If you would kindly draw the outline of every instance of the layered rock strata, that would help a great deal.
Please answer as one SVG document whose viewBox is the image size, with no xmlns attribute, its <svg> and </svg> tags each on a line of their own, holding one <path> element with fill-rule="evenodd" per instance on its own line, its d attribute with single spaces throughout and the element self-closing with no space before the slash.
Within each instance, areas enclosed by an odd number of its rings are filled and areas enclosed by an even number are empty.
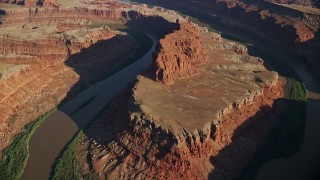
<svg viewBox="0 0 320 180">
<path fill-rule="evenodd" d="M 310 7 L 286 4 L 278 4 L 263 0 L 256 1 L 242 0 L 241 1 L 235 0 L 230 1 L 222 0 L 211 1 L 207 0 L 189 1 L 184 1 L 180 0 L 176 1 L 168 1 L 166 0 L 154 1 L 136 0 L 139 2 L 155 4 L 172 9 L 176 9 L 185 13 L 199 17 L 203 20 L 214 21 L 225 26 L 242 30 L 251 33 L 257 37 L 272 43 L 272 44 L 292 50 L 292 52 L 305 57 L 312 63 L 316 65 L 319 64 L 318 59 L 319 53 L 316 49 L 320 48 L 318 44 L 320 39 L 319 35 L 320 15 L 319 9 Z"/>
<path fill-rule="evenodd" d="M 160 41 L 157 48 L 155 63 L 156 73 L 156 80 L 161 81 L 165 84 L 173 84 L 176 79 L 180 79 L 188 77 L 198 73 L 196 66 L 202 64 L 206 62 L 206 55 L 204 50 L 201 44 L 199 34 L 199 30 L 196 25 L 189 22 L 181 26 L 180 29 L 171 34 L 167 35 L 162 39 Z"/>
<path fill-rule="evenodd" d="M 15 4 L 24 6 L 28 7 L 37 6 L 46 6 L 44 7 L 51 6 L 58 6 L 58 1 L 56 0 L 17 0 L 19 1 L 15 0 L 0 0 L 0 3 L 4 3 Z"/>
<path fill-rule="evenodd" d="M 60 6 L 56 7 L 39 7 L 23 8 L 25 7 L 18 8 L 16 7 L 12 8 L 0 9 L 0 14 L 5 15 L 0 17 L 0 24 L 2 27 L 7 26 L 19 25 L 30 24 L 34 24 L 35 26 L 65 23 L 65 21 L 71 20 L 75 23 L 80 24 L 90 24 L 107 22 L 112 20 L 115 21 L 121 21 L 122 13 L 121 7 L 117 8 L 105 7 L 107 8 L 95 7 L 71 7 Z"/>
<path fill-rule="evenodd" d="M 64 99 L 70 89 L 79 79 L 79 75 L 63 63 L 74 54 L 78 53 L 82 50 L 91 46 L 99 41 L 111 39 L 116 34 L 106 27 L 99 28 L 88 29 L 84 28 L 56 34 L 39 34 L 40 32 L 30 32 L 27 34 L 14 35 L 14 34 L 7 35 L 7 32 L 3 28 L 0 34 L 0 60 L 6 64 L 0 64 L 0 71 L 1 75 L 0 82 L 0 114 L 1 120 L 0 124 L 1 144 L 0 149 L 6 146 L 15 133 L 20 131 L 23 126 L 43 113 L 51 109 Z M 40 28 L 41 32 L 44 30 Z"/>
<path fill-rule="evenodd" d="M 102 5 L 96 4 L 88 5 L 76 0 L 66 1 L 59 1 L 59 6 L 52 6 L 47 4 L 56 1 L 38 1 L 37 7 L 30 3 L 37 2 L 25 0 L 21 6 L 7 1 L 1 1 L 0 20 L 0 117 L 0 148 L 1 152 L 10 142 L 13 136 L 22 131 L 25 125 L 34 120 L 42 114 L 56 106 L 67 97 L 71 96 L 83 87 L 95 81 L 113 68 L 119 67 L 125 62 L 125 57 L 131 58 L 138 47 L 136 41 L 125 33 L 112 31 L 106 26 L 94 23 L 100 22 L 107 23 L 111 21 L 123 21 L 120 9 L 129 6 L 108 1 Z"/>
<path fill-rule="evenodd" d="M 28 7 L 2 2 L 0 10 L 0 114 L 0 151 L 5 148 L 16 134 L 22 131 L 24 126 L 63 101 L 73 97 L 79 91 L 102 77 L 127 63 L 138 51 L 140 44 L 129 34 L 118 31 L 111 31 L 105 24 L 115 24 L 121 26 L 129 19 L 136 22 L 138 19 L 153 20 L 149 25 L 153 27 L 163 24 L 158 30 L 160 35 L 172 31 L 177 25 L 153 14 L 153 9 L 148 12 L 137 10 L 141 7 L 136 6 L 137 9 L 129 9 L 130 5 L 108 0 L 94 1 L 87 1 L 72 0 L 68 1 L 59 1 L 59 6 L 49 7 L 42 5 L 35 7 Z"/>
<path fill-rule="evenodd" d="M 93 28 L 94 29 L 83 28 L 57 33 L 57 28 L 53 26 L 51 27 L 44 27 L 33 29 L 26 29 L 23 27 L 16 27 L 12 28 L 10 27 L 1 29 L 0 40 L 0 52 L 1 56 L 0 59 L 3 59 L 16 56 L 18 58 L 23 56 L 37 58 L 46 59 L 50 59 L 65 60 L 69 55 L 77 53 L 81 51 L 81 49 L 87 48 L 92 45 L 102 40 L 109 39 L 116 35 L 107 27 Z M 22 31 L 25 32 L 21 34 L 15 33 L 17 34 L 11 33 L 14 29 L 17 31 Z"/>
<path fill-rule="evenodd" d="M 144 74 L 138 77 L 138 81 L 132 90 L 128 90 L 120 94 L 98 120 L 85 132 L 89 138 L 89 142 L 91 161 L 94 172 L 102 179 L 117 177 L 127 179 L 133 178 L 206 179 L 210 177 L 221 179 L 230 179 L 236 176 L 247 163 L 273 127 L 277 124 L 274 114 L 273 104 L 275 100 L 283 96 L 282 86 L 278 79 L 278 74 L 265 69 L 260 58 L 250 56 L 243 52 L 246 48 L 242 45 L 222 39 L 218 34 L 205 32 L 199 34 L 202 46 L 207 51 L 208 59 L 206 64 L 198 67 L 198 75 L 183 79 L 175 79 L 174 83 L 168 86 L 149 78 Z M 224 150 L 227 146 L 233 153 L 225 155 Z M 160 51 L 164 57 L 172 52 Z M 186 47 L 186 44 L 180 43 L 181 47 Z M 234 49 L 242 49 L 241 53 Z M 266 129 L 261 131 L 261 126 Z M 250 127 L 250 131 L 245 130 Z M 241 153 L 241 158 L 237 155 Z M 224 155 L 224 159 L 219 158 Z M 181 31 L 187 34 L 187 31 Z"/>
</svg>

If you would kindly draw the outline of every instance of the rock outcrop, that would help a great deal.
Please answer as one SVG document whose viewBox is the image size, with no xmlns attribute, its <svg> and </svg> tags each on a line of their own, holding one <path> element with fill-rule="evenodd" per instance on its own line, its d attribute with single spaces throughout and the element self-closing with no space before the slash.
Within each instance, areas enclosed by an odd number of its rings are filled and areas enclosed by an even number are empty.
<svg viewBox="0 0 320 180">
<path fill-rule="evenodd" d="M 36 6 L 27 3 L 36 2 L 26 0 L 23 7 L 7 1 L 1 1 L 0 12 L 0 123 L 0 152 L 11 142 L 14 136 L 22 131 L 24 126 L 56 106 L 64 100 L 73 96 L 82 88 L 97 80 L 114 69 L 119 68 L 136 52 L 139 47 L 136 40 L 126 33 L 111 30 L 106 26 L 97 23 L 106 23 L 110 22 L 122 24 L 126 19 L 122 18 L 122 10 L 129 5 L 107 1 L 102 4 L 84 4 L 78 0 L 62 1 L 60 6 L 49 6 L 45 3 L 56 2 L 47 0 L 37 2 L 43 3 Z"/>
<path fill-rule="evenodd" d="M 59 60 L 61 61 L 66 60 L 69 55 L 79 52 L 83 49 L 88 47 L 102 40 L 109 39 L 116 35 L 107 27 L 93 28 L 94 29 L 81 28 L 74 30 L 67 31 L 59 33 L 54 33 L 58 30 L 53 27 L 48 29 L 46 28 L 37 28 L 37 30 L 14 27 L 15 30 L 25 31 L 27 34 L 13 34 L 9 32 L 14 28 L 3 28 L 0 35 L 0 52 L 1 56 L 0 59 L 6 58 L 12 55 L 12 57 L 17 56 L 18 58 L 22 56 L 52 60 Z M 44 34 L 43 31 L 47 31 Z"/>
<path fill-rule="evenodd" d="M 56 0 L 17 0 L 19 1 L 15 0 L 0 0 L 0 3 L 4 3 L 15 4 L 24 6 L 28 7 L 41 6 L 49 7 L 47 6 L 58 6 L 58 1 Z"/>
<path fill-rule="evenodd" d="M 276 72 L 270 72 L 264 68 L 263 61 L 259 58 L 249 56 L 244 46 L 236 43 L 224 40 L 219 34 L 206 32 L 198 33 L 200 38 L 189 38 L 193 41 L 186 44 L 199 44 L 207 53 L 207 64 L 197 67 L 198 75 L 178 80 L 168 86 L 142 75 L 138 79 L 132 90 L 127 90 L 120 94 L 85 133 L 90 139 L 88 144 L 83 144 L 89 146 L 92 166 L 94 171 L 101 179 L 115 177 L 127 179 L 134 178 L 142 179 L 146 178 L 169 179 L 207 179 L 211 171 L 215 172 L 211 177 L 225 179 L 230 179 L 234 177 L 244 168 L 270 131 L 277 123 L 274 113 L 273 103 L 277 99 L 283 97 L 283 89 Z M 222 159 L 220 152 L 229 145 L 232 140 L 237 146 L 228 147 L 235 152 Z M 180 49 L 176 46 L 186 47 L 184 43 L 174 43 L 177 41 L 165 41 L 170 34 L 163 39 L 170 47 Z M 187 55 L 188 51 L 180 51 L 188 61 L 192 59 Z M 236 163 L 239 159 L 237 153 L 241 153 L 241 163 Z M 238 137 L 233 140 L 235 131 Z M 163 51 L 156 51 L 156 53 L 163 53 Z M 260 130 L 262 125 L 265 130 Z M 251 127 L 250 131 L 244 130 Z M 186 28 L 191 24 L 185 24 Z M 176 35 L 176 31 L 170 35 Z"/>
<path fill-rule="evenodd" d="M 79 79 L 79 75 L 63 63 L 71 56 L 87 48 L 100 41 L 110 39 L 115 37 L 115 33 L 111 31 L 108 27 L 99 27 L 90 29 L 82 28 L 57 34 L 50 34 L 50 31 L 45 31 L 39 27 L 39 31 L 33 30 L 28 31 L 22 28 L 20 30 L 27 32 L 27 34 L 10 34 L 10 27 L 6 33 L 4 27 L 0 33 L 0 61 L 7 64 L 0 64 L 0 70 L 1 74 L 0 83 L 0 118 L 1 150 L 8 144 L 13 136 L 23 128 L 25 124 L 35 119 L 43 113 L 49 110 L 55 106 L 65 98 L 67 93 L 71 88 Z M 16 27 L 14 31 L 19 31 Z M 40 32 L 45 32 L 45 34 L 40 34 Z"/>
<path fill-rule="evenodd" d="M 211 1 L 207 0 L 191 1 L 185 1 L 181 0 L 173 1 L 164 0 L 154 1 L 137 0 L 135 1 L 146 3 L 151 3 L 172 9 L 177 9 L 198 17 L 214 21 L 215 23 L 252 33 L 256 37 L 269 42 L 280 47 L 283 47 L 290 50 L 300 56 L 308 57 L 319 56 L 319 52 L 315 50 L 319 48 L 319 42 L 320 13 L 319 9 L 297 5 L 279 4 L 263 0 L 254 1 L 242 0 L 241 1 L 235 0 L 230 1 L 222 0 Z M 319 64 L 315 59 L 311 61 L 316 65 Z"/>
<path fill-rule="evenodd" d="M 201 44 L 198 27 L 196 25 L 189 22 L 181 26 L 179 30 L 167 35 L 162 39 L 160 41 L 158 45 L 157 50 L 155 57 L 156 81 L 162 81 L 165 85 L 173 84 L 176 79 L 182 79 L 199 73 L 195 67 L 206 62 L 206 54 Z"/>
<path fill-rule="evenodd" d="M 72 20 L 74 23 L 81 24 L 91 24 L 107 22 L 112 20 L 117 21 L 121 21 L 122 13 L 121 7 L 117 8 L 109 8 L 111 7 L 100 9 L 102 8 L 86 7 L 65 7 L 36 7 L 24 8 L 26 7 L 19 8 L 9 9 L 11 8 L 5 9 L 0 9 L 0 14 L 3 14 L 5 16 L 0 16 L 0 24 L 2 27 L 9 26 L 17 25 L 32 24 L 36 26 L 57 24 Z"/>
</svg>

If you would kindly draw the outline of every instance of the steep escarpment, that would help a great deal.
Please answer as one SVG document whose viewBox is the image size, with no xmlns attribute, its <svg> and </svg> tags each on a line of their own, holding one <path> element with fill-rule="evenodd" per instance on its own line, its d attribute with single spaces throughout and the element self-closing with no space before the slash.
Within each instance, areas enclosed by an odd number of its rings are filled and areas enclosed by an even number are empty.
<svg viewBox="0 0 320 180">
<path fill-rule="evenodd" d="M 162 6 L 171 9 L 176 9 L 192 16 L 200 18 L 204 22 L 208 21 L 213 21 L 218 24 L 229 27 L 238 29 L 250 33 L 259 39 L 266 40 L 275 45 L 291 50 L 292 52 L 305 57 L 318 57 L 319 53 L 314 49 L 318 48 L 317 44 L 319 44 L 319 9 L 297 5 L 285 4 L 278 4 L 271 2 L 262 0 L 256 1 L 240 0 L 242 1 L 227 1 L 223 0 L 211 1 L 207 0 L 189 1 L 168 1 L 164 0 L 158 1 L 152 1 L 136 0 L 139 2 Z M 318 64 L 315 58 L 313 59 L 314 64 Z M 303 53 L 296 53 L 298 52 L 305 52 Z"/>
<path fill-rule="evenodd" d="M 0 94 L 0 114 L 1 120 L 0 124 L 1 142 L 1 149 L 7 145 L 16 132 L 20 132 L 24 125 L 33 120 L 43 113 L 49 110 L 55 106 L 65 98 L 66 94 L 79 79 L 79 75 L 63 63 L 74 54 L 79 52 L 83 49 L 87 48 L 100 41 L 114 38 L 115 33 L 106 27 L 100 27 L 91 29 L 79 29 L 57 34 L 39 34 L 40 32 L 33 31 L 26 34 L 9 34 L 10 29 L 6 32 L 4 27 L 1 32 L 0 49 L 0 60 L 6 64 L 1 64 L 1 76 L 0 85 L 1 89 Z M 41 33 L 44 30 L 40 28 Z"/>
<path fill-rule="evenodd" d="M 279 84 L 270 88 L 265 89 L 263 95 L 255 96 L 253 100 L 249 104 L 245 105 L 240 108 L 232 107 L 219 124 L 212 124 L 207 127 L 206 131 L 199 131 L 198 134 L 189 134 L 187 128 L 184 134 L 178 136 L 158 125 L 154 121 L 153 117 L 139 113 L 131 113 L 131 117 L 121 115 L 115 112 L 121 109 L 120 113 L 125 113 L 129 110 L 123 107 L 122 103 L 126 103 L 130 104 L 130 101 L 115 101 L 110 111 L 104 115 L 104 120 L 94 125 L 91 130 L 93 134 L 99 137 L 109 137 L 91 141 L 91 154 L 93 166 L 96 173 L 102 178 L 118 177 L 127 178 L 172 178 L 177 179 L 192 178 L 207 179 L 210 172 L 216 172 L 210 177 L 217 178 L 230 179 L 236 176 L 247 164 L 254 153 L 259 147 L 272 126 L 277 123 L 272 111 L 273 100 L 282 96 L 282 86 Z M 226 156 L 219 156 L 219 152 L 233 141 L 233 153 Z M 250 122 L 253 127 L 245 126 L 251 130 L 241 127 L 243 131 L 237 131 L 237 139 L 231 139 L 235 130 L 248 120 L 251 116 Z M 262 113 L 259 107 L 267 107 Z M 121 123 L 127 123 L 128 126 L 121 127 Z M 119 126 L 122 128 L 118 131 L 113 129 Z M 264 114 L 255 117 L 257 112 Z M 113 121 L 108 116 L 118 119 Z M 127 94 L 121 98 L 128 98 Z M 136 107 L 131 107 L 130 110 L 138 108 Z M 103 126 L 104 132 L 100 127 Z M 214 159 L 213 163 L 209 160 Z M 92 139 L 96 139 L 93 135 Z"/>
<path fill-rule="evenodd" d="M 201 44 L 199 34 L 199 30 L 197 26 L 191 23 L 187 23 L 182 25 L 179 30 L 166 36 L 162 39 L 160 41 L 157 48 L 155 63 L 156 73 L 156 80 L 161 81 L 165 84 L 173 84 L 176 79 L 180 79 L 188 77 L 198 73 L 196 66 L 205 63 L 207 58 L 204 50 Z"/>
<path fill-rule="evenodd" d="M 71 20 L 75 23 L 80 24 L 90 24 L 107 22 L 112 20 L 115 21 L 121 21 L 122 14 L 121 11 L 121 7 L 117 8 L 107 8 L 81 7 L 67 7 L 61 6 L 63 7 L 35 7 L 25 8 L 23 7 L 18 9 L 18 8 L 11 9 L 11 8 L 1 10 L 0 13 L 6 16 L 0 16 L 0 23 L 2 27 L 15 25 L 34 24 L 39 26 L 42 25 L 46 25 L 63 23 L 67 21 Z"/>
<path fill-rule="evenodd" d="M 0 3 L 2 3 L 15 4 L 24 6 L 28 7 L 37 6 L 58 6 L 58 1 L 56 0 L 18 0 L 20 1 L 12 0 L 0 0 Z"/>
<path fill-rule="evenodd" d="M 80 28 L 76 30 L 72 30 L 59 33 L 54 33 L 58 30 L 53 27 L 47 27 L 37 28 L 36 30 L 20 27 L 15 27 L 13 28 L 2 28 L 0 36 L 0 43 L 1 47 L 0 50 L 1 58 L 5 58 L 11 55 L 12 57 L 16 56 L 18 57 L 25 56 L 29 57 L 47 59 L 48 61 L 53 60 L 65 60 L 70 55 L 78 52 L 82 49 L 87 48 L 93 44 L 97 42 L 106 39 L 110 39 L 116 35 L 107 27 L 93 28 L 95 29 Z M 23 31 L 27 34 L 14 34 L 10 32 L 14 29 L 17 30 Z M 44 34 L 43 31 L 47 31 Z"/>
<path fill-rule="evenodd" d="M 278 79 L 278 74 L 267 70 L 263 65 L 263 60 L 256 57 L 249 56 L 244 45 L 222 39 L 220 35 L 212 32 L 201 32 L 198 39 L 192 39 L 195 43 L 171 43 L 175 46 L 185 47 L 201 41 L 201 47 L 205 49 L 207 56 L 207 63 L 197 67 L 198 75 L 182 79 L 174 78 L 174 84 L 167 85 L 149 78 L 148 72 L 156 73 L 153 68 L 149 71 L 140 75 L 133 88 L 125 91 L 119 95 L 85 133 L 88 138 L 88 142 L 82 142 L 82 145 L 88 145 L 90 150 L 91 166 L 95 173 L 101 178 L 119 177 L 124 178 L 158 178 L 183 179 L 190 178 L 207 179 L 211 171 L 217 172 L 215 178 L 230 179 L 236 176 L 249 161 L 252 156 L 260 146 L 272 128 L 276 127 L 277 121 L 274 117 L 274 109 L 273 104 L 275 100 L 283 96 L 282 86 Z M 221 150 L 230 144 L 231 138 L 237 129 L 239 139 L 238 146 L 234 148 L 234 153 L 225 158 L 227 163 L 212 161 L 212 159 L 219 158 Z M 241 153 L 243 159 L 237 163 L 238 157 L 237 153 Z M 249 120 L 253 124 L 249 126 L 245 125 Z M 189 60 L 187 55 L 189 51 L 185 51 L 185 57 Z M 174 72 L 168 76 L 176 77 Z M 245 129 L 252 128 L 249 133 Z M 187 34 L 191 32 L 185 31 L 180 31 Z M 261 132 L 261 125 L 265 129 Z M 155 60 L 159 60 L 156 55 Z"/>
<path fill-rule="evenodd" d="M 0 150 L 6 147 L 15 135 L 23 130 L 24 126 L 60 103 L 73 97 L 83 88 L 128 64 L 141 52 L 141 48 L 146 46 L 141 42 L 136 41 L 138 34 L 111 30 L 104 24 L 109 24 L 124 27 L 126 22 L 130 28 L 134 24 L 126 21 L 151 21 L 148 26 L 157 29 L 159 35 L 174 31 L 178 26 L 174 21 L 170 22 L 153 14 L 152 8 L 148 13 L 133 8 L 129 9 L 130 5 L 112 1 L 85 1 L 71 0 L 69 1 L 59 1 L 59 6 L 50 7 L 43 5 L 28 7 L 7 3 L 2 3 L 0 13 L 0 100 L 0 129 L 1 141 Z M 180 17 L 167 14 L 170 19 Z M 161 28 L 157 28 L 163 22 Z"/>
</svg>

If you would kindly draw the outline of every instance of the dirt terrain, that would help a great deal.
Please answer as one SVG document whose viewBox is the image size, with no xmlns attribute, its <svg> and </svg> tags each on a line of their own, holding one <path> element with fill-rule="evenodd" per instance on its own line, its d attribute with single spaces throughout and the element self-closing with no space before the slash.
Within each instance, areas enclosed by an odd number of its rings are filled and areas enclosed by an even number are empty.
<svg viewBox="0 0 320 180">
<path fill-rule="evenodd" d="M 305 61 L 313 64 L 319 66 L 320 59 L 319 48 L 320 41 L 319 30 L 320 20 L 319 9 L 311 6 L 304 6 L 297 4 L 278 4 L 273 1 L 259 0 L 255 1 L 243 0 L 215 0 L 217 1 L 203 0 L 188 1 L 180 0 L 174 1 L 162 0 L 156 1 L 152 0 L 148 1 L 142 0 L 134 0 L 137 2 L 152 4 L 162 6 L 169 9 L 173 9 L 192 14 L 197 18 L 208 22 L 213 21 L 218 22 L 228 27 L 237 29 L 241 31 L 249 33 L 255 37 L 271 43 L 285 49 L 289 49 L 299 56 L 304 57 Z"/>
<path fill-rule="evenodd" d="M 277 72 L 271 71 L 265 68 L 263 59 L 251 56 L 243 44 L 223 39 L 220 34 L 194 23 L 172 11 L 145 5 L 133 5 L 105 0 L 51 0 L 33 1 L 35 0 L 7 1 L 0 0 L 0 129 L 1 140 L 0 150 L 4 149 L 16 134 L 22 131 L 24 126 L 52 108 L 71 98 L 85 88 L 128 63 L 138 50 L 140 44 L 130 32 L 113 28 L 117 26 L 126 26 L 152 33 L 160 39 L 155 52 L 152 66 L 138 76 L 136 81 L 117 96 L 84 133 L 88 137 L 78 144 L 77 158 L 84 173 L 93 174 L 102 179 L 117 177 L 121 179 L 141 178 L 174 179 L 231 179 L 237 176 L 246 166 L 254 154 L 278 124 L 276 106 L 278 101 L 284 97 L 283 84 Z M 245 29 L 252 34 L 281 46 L 293 49 L 311 63 L 320 66 L 319 53 L 319 15 L 314 3 L 310 1 L 294 5 L 276 1 L 262 1 L 216 0 L 174 1 L 158 0 L 168 6 L 193 11 L 203 16 L 212 18 L 232 28 Z M 308 8 L 300 6 L 308 3 Z"/>
<path fill-rule="evenodd" d="M 180 24 L 180 29 L 166 36 L 159 42 L 154 61 L 154 65 L 147 71 L 141 74 L 132 89 L 128 89 L 120 94 L 85 133 L 88 139 L 78 145 L 81 152 L 85 147 L 89 147 L 90 162 L 86 164 L 87 159 L 79 157 L 85 173 L 91 173 L 91 171 L 102 179 L 117 177 L 121 179 L 134 178 L 175 178 L 183 179 L 187 178 L 204 179 L 208 178 L 229 179 L 236 176 L 246 165 L 253 154 L 262 143 L 272 128 L 277 125 L 274 115 L 274 101 L 283 96 L 283 89 L 276 72 L 268 71 L 263 65 L 263 60 L 257 57 L 248 56 L 246 47 L 240 44 L 223 39 L 219 34 L 208 31 L 190 22 Z M 222 156 L 219 152 L 231 143 L 231 141 L 238 142 L 231 145 L 231 151 L 236 152 Z M 159 79 L 159 69 L 164 72 L 166 79 Z M 191 51 L 193 55 L 183 59 L 182 57 L 188 56 Z M 233 139 L 233 134 L 237 132 L 237 138 Z M 244 125 L 250 122 L 250 126 Z M 264 127 L 263 132 L 260 127 Z"/>
<path fill-rule="evenodd" d="M 111 29 L 103 24 L 114 23 L 123 23 L 126 18 L 122 18 L 120 10 L 128 5 L 106 1 L 99 1 L 96 5 L 93 0 L 89 5 L 83 4 L 78 1 L 59 1 L 57 6 L 46 6 L 46 1 L 41 5 L 31 5 L 27 8 L 27 0 L 23 6 L 5 2 L 0 7 L 0 93 L 0 127 L 1 141 L 0 150 L 6 147 L 17 133 L 21 132 L 26 124 L 34 120 L 42 114 L 58 105 L 67 98 L 71 98 L 80 90 L 126 64 L 131 60 L 139 46 L 138 42 L 128 33 Z M 91 10 L 76 10 L 82 6 L 88 6 Z"/>
</svg>

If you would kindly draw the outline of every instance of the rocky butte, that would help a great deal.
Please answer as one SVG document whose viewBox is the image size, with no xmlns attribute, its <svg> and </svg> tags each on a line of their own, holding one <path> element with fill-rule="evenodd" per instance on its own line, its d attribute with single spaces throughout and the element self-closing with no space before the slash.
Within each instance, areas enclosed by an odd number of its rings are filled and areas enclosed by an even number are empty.
<svg viewBox="0 0 320 180">
<path fill-rule="evenodd" d="M 86 139 L 77 144 L 77 159 L 83 172 L 104 179 L 115 177 L 126 179 L 141 179 L 150 178 L 165 179 L 231 179 L 237 176 L 247 165 L 255 153 L 278 124 L 276 102 L 284 96 L 282 82 L 277 72 L 266 69 L 263 59 L 249 55 L 247 48 L 242 44 L 225 39 L 219 34 L 179 16 L 173 11 L 169 11 L 159 7 L 150 8 L 146 5 L 130 5 L 116 1 L 100 0 L 81 1 L 77 0 L 38 0 L 0 1 L 0 151 L 8 146 L 15 135 L 23 131 L 25 125 L 90 85 L 114 70 L 120 68 L 134 57 L 142 43 L 129 34 L 110 28 L 115 25 L 125 25 L 137 27 L 157 35 L 160 39 L 155 50 L 152 65 L 138 76 L 135 82 L 119 93 L 97 119 L 84 132 Z M 299 54 L 305 56 L 312 63 L 319 65 L 319 52 L 315 51 L 319 46 L 319 14 L 309 9 L 303 9 L 299 6 L 284 5 L 279 1 L 256 1 L 258 2 L 231 0 L 203 1 L 159 0 L 158 2 L 177 7 L 208 16 L 232 28 L 245 29 L 252 33 L 277 44 L 286 43 Z M 306 0 L 300 3 L 314 6 L 311 1 Z M 223 17 L 216 18 L 216 14 L 212 14 L 212 10 Z"/>
<path fill-rule="evenodd" d="M 90 161 L 83 157 L 78 157 L 82 163 L 83 171 L 91 174 L 91 170 L 102 179 L 117 177 L 127 179 L 134 178 L 205 179 L 209 177 L 220 179 L 230 179 L 238 175 L 270 132 L 278 123 L 275 117 L 274 101 L 284 96 L 282 85 L 276 72 L 270 71 L 264 67 L 262 59 L 248 55 L 246 46 L 221 38 L 220 34 L 214 33 L 191 22 L 180 23 L 180 28 L 160 40 L 155 53 L 153 66 L 139 76 L 132 89 L 128 88 L 118 95 L 104 112 L 85 132 L 89 140 L 82 141 L 78 146 L 79 152 L 89 147 Z M 221 154 L 220 150 L 228 146 L 230 150 L 225 154 Z"/>
<path fill-rule="evenodd" d="M 299 56 L 304 57 L 305 61 L 317 66 L 320 67 L 320 55 L 318 49 L 320 49 L 320 34 L 319 30 L 320 22 L 320 18 L 319 1 L 304 0 L 302 1 L 278 0 L 257 0 L 253 1 L 247 0 L 196 0 L 192 1 L 178 0 L 173 1 L 169 0 L 147 0 L 135 0 L 138 2 L 159 5 L 170 9 L 174 9 L 193 15 L 198 18 L 207 22 L 214 21 L 228 27 L 249 33 L 256 38 L 258 38 L 280 48 L 287 49 Z"/>
<path fill-rule="evenodd" d="M 156 80 L 161 81 L 165 84 L 173 84 L 176 79 L 181 79 L 189 77 L 193 75 L 198 74 L 197 66 L 206 62 L 206 56 L 205 51 L 201 45 L 200 37 L 199 32 L 196 26 L 195 26 L 190 23 L 182 25 L 179 31 L 166 35 L 165 38 L 161 39 L 159 44 L 157 48 L 155 64 L 156 72 Z"/>
</svg>

